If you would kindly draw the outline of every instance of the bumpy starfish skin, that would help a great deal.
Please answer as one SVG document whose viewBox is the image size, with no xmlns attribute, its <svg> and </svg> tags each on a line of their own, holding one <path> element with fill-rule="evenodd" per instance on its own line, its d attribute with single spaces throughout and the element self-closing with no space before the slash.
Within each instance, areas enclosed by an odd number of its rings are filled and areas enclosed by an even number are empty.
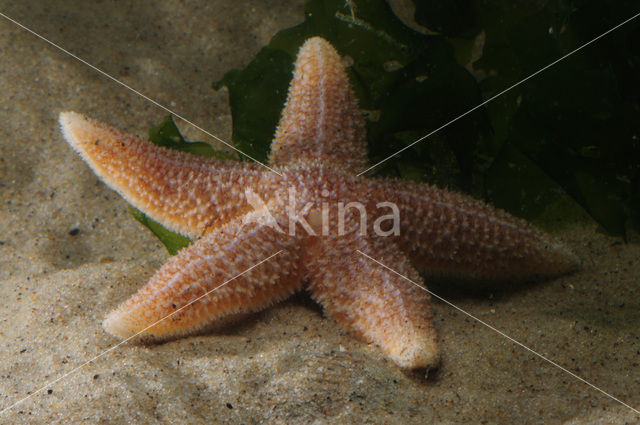
<svg viewBox="0 0 640 425">
<path fill-rule="evenodd" d="M 278 233 L 272 227 L 253 223 L 243 226 L 235 220 L 232 225 L 209 233 L 165 263 L 145 287 L 105 318 L 104 327 L 117 336 L 126 337 L 154 323 L 159 322 L 148 333 L 157 336 L 180 336 L 203 328 L 228 315 L 259 310 L 291 295 L 302 287 L 303 277 L 300 272 L 296 240 Z M 264 260 L 280 250 L 280 254 L 225 284 L 230 279 Z M 200 296 L 199 300 L 165 320 L 161 319 Z M 219 286 L 216 290 L 203 297 L 206 293 Z"/>
<path fill-rule="evenodd" d="M 237 185 L 257 190 L 263 175 L 261 167 L 257 164 L 223 162 L 193 155 L 185 155 L 176 150 L 163 148 L 72 112 L 60 114 L 60 122 L 65 138 L 104 182 L 116 190 L 130 203 L 142 210 L 151 217 L 162 222 L 167 228 L 191 237 L 200 236 L 206 227 L 227 221 L 240 214 L 249 212 L 251 208 L 244 200 L 243 190 L 237 190 Z"/>
<path fill-rule="evenodd" d="M 59 119 L 66 139 L 104 182 L 122 195 L 127 201 L 167 227 L 190 237 L 196 241 L 168 261 L 139 292 L 108 315 L 103 325 L 107 331 L 123 339 L 136 334 L 161 339 L 193 333 L 235 315 L 260 310 L 302 288 L 306 281 L 313 296 L 340 325 L 367 341 L 379 345 L 389 358 L 405 368 L 430 367 L 438 362 L 437 340 L 427 293 L 396 273 L 423 284 L 416 268 L 427 276 L 445 276 L 467 279 L 520 280 L 558 275 L 575 269 L 578 260 L 552 238 L 518 219 L 472 198 L 424 184 L 395 180 L 369 179 L 355 175 L 366 167 L 364 122 L 337 52 L 322 38 L 307 39 L 299 53 L 287 102 L 273 143 L 270 164 L 280 175 L 259 165 L 199 157 L 154 145 L 72 112 L 62 113 Z M 392 207 L 385 203 L 393 203 L 399 210 L 399 233 L 389 237 L 374 231 L 375 219 L 384 219 Z M 335 208 L 360 201 L 366 213 L 366 223 L 356 207 Z M 256 198 L 264 202 L 265 210 L 254 210 Z M 371 256 L 398 273 L 381 266 L 359 252 Z M 211 291 L 208 295 L 187 307 L 188 302 Z"/>
<path fill-rule="evenodd" d="M 318 38 L 309 40 L 299 52 L 286 104 L 272 144 L 270 163 L 274 165 L 290 165 L 321 161 L 325 167 L 335 166 L 355 173 L 367 167 L 366 138 L 364 123 L 353 92 L 349 88 L 349 81 L 339 56 L 330 44 Z"/>
</svg>

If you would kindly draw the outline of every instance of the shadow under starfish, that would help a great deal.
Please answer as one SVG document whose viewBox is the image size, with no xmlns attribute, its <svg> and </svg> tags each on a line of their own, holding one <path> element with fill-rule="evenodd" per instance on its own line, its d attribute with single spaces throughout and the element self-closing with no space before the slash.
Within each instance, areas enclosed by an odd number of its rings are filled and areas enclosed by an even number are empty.
<svg viewBox="0 0 640 425">
<path fill-rule="evenodd" d="M 65 138 L 105 183 L 118 192 L 130 203 L 166 227 L 196 241 L 166 262 L 144 287 L 107 316 L 103 325 L 107 331 L 123 339 L 138 334 L 163 340 L 197 332 L 233 315 L 260 310 L 302 289 L 304 281 L 313 298 L 345 328 L 369 342 L 379 345 L 388 357 L 404 368 L 433 367 L 439 358 L 428 294 L 399 275 L 421 284 L 420 270 L 425 277 L 450 277 L 458 279 L 508 281 L 550 277 L 576 269 L 578 260 L 554 239 L 521 220 L 467 196 L 409 181 L 360 178 L 356 174 L 367 167 L 366 143 L 364 121 L 337 51 L 324 39 L 317 37 L 307 40 L 299 51 L 288 99 L 273 142 L 269 164 L 277 174 L 259 164 L 199 157 L 154 145 L 73 112 L 62 113 L 59 118 Z M 398 214 L 390 231 L 378 225 L 388 217 L 382 214 L 381 204 Z M 392 269 L 386 269 L 357 251 L 364 253 Z M 362 214 L 370 221 L 363 224 Z"/>
</svg>

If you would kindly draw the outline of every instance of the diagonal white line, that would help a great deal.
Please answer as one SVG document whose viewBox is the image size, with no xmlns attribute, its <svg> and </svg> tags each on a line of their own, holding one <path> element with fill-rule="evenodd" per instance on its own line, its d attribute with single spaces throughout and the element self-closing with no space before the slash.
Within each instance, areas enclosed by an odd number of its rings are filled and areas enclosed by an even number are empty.
<svg viewBox="0 0 640 425">
<path fill-rule="evenodd" d="M 202 295 L 192 300 L 188 303 L 164 317 L 151 324 L 138 332 L 90 359 L 54 380 L 48 382 L 27 396 L 0 410 L 0 415 L 27 400 L 42 391 L 46 388 L 64 379 L 68 376 L 74 373 L 83 367 L 91 363 L 110 352 L 154 326 L 184 309 L 222 287 L 230 282 L 269 260 L 282 252 L 280 249 L 279 251 L 224 282 Z"/>
<path fill-rule="evenodd" d="M 523 344 L 501 331 L 457 306 L 447 300 L 432 292 L 423 286 L 415 282 L 409 278 L 401 274 L 372 257 L 359 250 L 355 250 L 360 254 L 388 270 L 404 279 L 443 302 L 490 329 L 507 339 L 563 371 L 617 402 L 632 410 L 634 412 L 640 415 L 640 411 L 582 378 L 574 373 Z"/>
<path fill-rule="evenodd" d="M 464 113 L 408 145 L 356 175 L 361 176 L 381 164 L 441 130 L 446 127 L 482 107 L 507 92 L 520 85 L 570 56 L 586 47 L 603 37 L 636 18 L 640 15 L 639 13 L 626 20 L 591 40 L 575 49 L 523 79 L 495 95 Z"/>
<path fill-rule="evenodd" d="M 278 175 L 283 176 L 272 168 L 238 149 L 234 146 L 211 133 L 170 109 L 144 94 L 100 69 L 46 38 L 25 26 L 1 12 L 0 13 L 1 16 L 23 29 L 34 35 L 59 50 L 86 65 L 92 69 L 108 78 L 150 102 L 163 110 L 172 114 L 183 121 L 244 156 L 259 164 Z"/>
</svg>

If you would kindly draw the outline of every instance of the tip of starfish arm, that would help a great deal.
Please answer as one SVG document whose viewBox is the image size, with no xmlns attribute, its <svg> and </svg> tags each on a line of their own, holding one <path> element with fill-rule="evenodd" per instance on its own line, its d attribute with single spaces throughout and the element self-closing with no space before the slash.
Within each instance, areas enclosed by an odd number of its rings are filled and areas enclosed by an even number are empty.
<svg viewBox="0 0 640 425">
<path fill-rule="evenodd" d="M 86 153 L 81 145 L 90 139 L 89 135 L 95 132 L 95 123 L 92 123 L 88 118 L 83 115 L 73 111 L 66 111 L 59 114 L 59 122 L 64 138 L 67 142 L 85 161 L 90 162 L 90 158 L 88 158 Z"/>
<path fill-rule="evenodd" d="M 401 351 L 397 353 L 390 353 L 391 358 L 399 367 L 406 369 L 425 369 L 429 370 L 437 367 L 440 361 L 439 351 L 435 345 L 418 345 L 410 347 L 406 347 Z"/>
<path fill-rule="evenodd" d="M 185 329 L 176 329 L 164 327 L 160 329 L 155 325 L 160 325 L 163 320 L 168 317 L 162 318 L 155 322 L 141 322 L 139 317 L 137 317 L 129 311 L 117 309 L 107 315 L 102 323 L 103 329 L 113 336 L 124 340 L 133 338 L 135 342 L 151 343 L 164 342 L 173 340 L 190 335 L 196 335 L 211 332 L 217 332 L 240 322 L 250 314 L 249 312 L 231 312 L 226 316 L 210 320 L 206 320 L 200 323 L 193 323 L 193 325 Z"/>
<path fill-rule="evenodd" d="M 303 48 L 307 46 L 307 48 L 312 46 L 316 47 L 329 48 L 333 50 L 334 50 L 333 46 L 324 38 L 320 36 L 315 36 L 306 40 L 303 44 Z"/>
<path fill-rule="evenodd" d="M 565 259 L 566 265 L 566 273 L 576 272 L 582 268 L 582 263 L 579 257 L 574 253 L 568 249 L 564 247 L 564 252 L 566 260 Z"/>
<path fill-rule="evenodd" d="M 82 115 L 72 111 L 64 111 L 59 114 L 59 122 L 64 137 L 67 142 L 73 146 L 74 146 L 78 143 L 78 139 L 76 135 L 74 130 L 80 126 L 85 119 Z"/>
<path fill-rule="evenodd" d="M 102 323 L 103 329 L 112 335 L 120 339 L 130 339 L 135 337 L 135 341 L 149 343 L 168 340 L 187 335 L 187 333 L 178 331 L 174 333 L 157 334 L 153 331 L 156 329 L 153 322 L 148 323 L 143 321 L 130 311 L 119 308 L 110 312 L 105 318 Z"/>
<path fill-rule="evenodd" d="M 114 310 L 106 316 L 102 324 L 103 328 L 109 333 L 119 338 L 124 339 L 128 338 L 134 335 L 135 331 L 125 319 L 119 310 Z"/>
<path fill-rule="evenodd" d="M 542 265 L 539 271 L 540 277 L 545 278 L 551 278 L 568 274 L 575 272 L 581 269 L 582 265 L 579 257 L 572 252 L 564 245 L 555 241 L 544 247 L 546 253 L 542 256 L 546 259 L 546 263 Z"/>
</svg>

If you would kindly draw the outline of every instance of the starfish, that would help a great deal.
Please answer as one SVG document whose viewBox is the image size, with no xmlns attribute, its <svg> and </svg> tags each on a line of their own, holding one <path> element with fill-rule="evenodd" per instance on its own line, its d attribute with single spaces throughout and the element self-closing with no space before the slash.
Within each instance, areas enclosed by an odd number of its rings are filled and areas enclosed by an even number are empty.
<svg viewBox="0 0 640 425">
<path fill-rule="evenodd" d="M 169 259 L 141 290 L 108 315 L 102 324 L 109 333 L 124 339 L 138 334 L 160 340 L 196 333 L 240 314 L 259 311 L 306 287 L 317 302 L 344 328 L 368 342 L 377 344 L 388 357 L 403 368 L 435 367 L 439 360 L 436 331 L 433 326 L 429 292 L 404 279 L 423 285 L 423 278 L 452 278 L 507 281 L 551 277 L 572 271 L 578 263 L 575 257 L 550 236 L 500 210 L 465 195 L 440 189 L 428 184 L 390 179 L 358 177 L 357 173 L 368 166 L 364 122 L 339 54 L 326 40 L 316 37 L 308 39 L 299 50 L 285 107 L 272 144 L 268 168 L 261 164 L 201 157 L 161 147 L 71 111 L 59 114 L 64 137 L 101 179 L 134 206 L 169 229 L 190 237 L 195 242 Z M 389 267 L 383 267 L 368 256 Z"/>
</svg>

